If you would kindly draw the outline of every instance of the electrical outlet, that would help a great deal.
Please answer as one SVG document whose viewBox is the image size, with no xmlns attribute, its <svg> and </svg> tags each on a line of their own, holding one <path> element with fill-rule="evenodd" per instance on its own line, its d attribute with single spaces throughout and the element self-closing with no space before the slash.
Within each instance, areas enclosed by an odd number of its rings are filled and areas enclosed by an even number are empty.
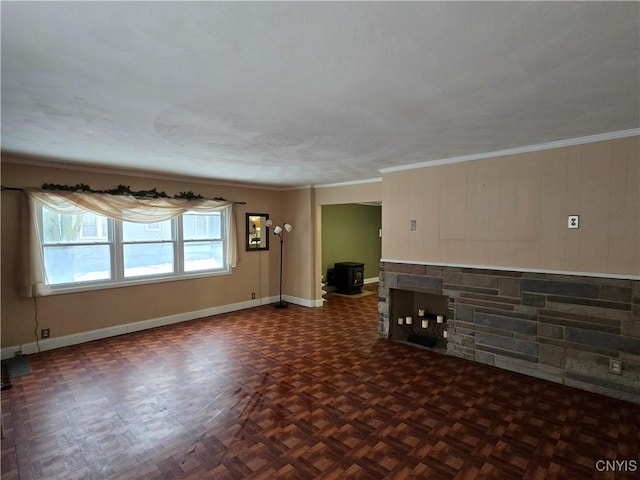
<svg viewBox="0 0 640 480">
<path fill-rule="evenodd" d="M 41 338 L 43 339 L 50 338 L 50 329 L 48 328 L 46 328 L 41 330 Z"/>
<path fill-rule="evenodd" d="M 622 373 L 622 362 L 619 360 L 610 359 L 609 372 L 613 374 L 621 375 Z"/>
<path fill-rule="evenodd" d="M 577 215 L 569 215 L 568 218 L 567 223 L 567 227 L 570 229 L 578 229 L 579 227 L 579 216 Z"/>
<path fill-rule="evenodd" d="M 256 296 L 255 292 L 252 292 L 251 295 L 251 299 L 255 299 L 256 297 Z"/>
</svg>

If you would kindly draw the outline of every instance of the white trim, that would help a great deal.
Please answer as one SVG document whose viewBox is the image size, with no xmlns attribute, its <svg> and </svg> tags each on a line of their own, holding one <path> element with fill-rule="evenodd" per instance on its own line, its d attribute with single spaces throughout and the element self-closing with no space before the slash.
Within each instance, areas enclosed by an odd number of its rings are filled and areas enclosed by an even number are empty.
<svg viewBox="0 0 640 480">
<path fill-rule="evenodd" d="M 39 345 L 40 351 L 45 351 L 70 346 L 87 342 L 172 324 L 189 321 L 230 312 L 272 304 L 279 301 L 279 296 L 272 296 L 263 298 L 187 312 L 125 324 L 58 337 L 40 340 Z M 16 352 L 21 351 L 24 355 L 38 353 L 38 345 L 35 341 L 19 346 L 2 347 L 0 358 L 4 360 L 15 356 Z M 288 302 L 307 307 L 322 307 L 322 301 L 301 299 L 297 297 L 283 296 Z"/>
<path fill-rule="evenodd" d="M 422 168 L 470 161 L 538 151 L 590 143 L 623 138 L 640 135 L 640 129 L 632 129 L 627 130 L 600 134 L 556 141 L 541 144 L 525 146 L 490 152 L 447 158 L 391 167 L 382 168 L 378 170 L 384 174 Z"/>
<path fill-rule="evenodd" d="M 287 295 L 283 295 L 283 301 L 302 306 L 311 308 L 322 307 L 323 303 L 322 299 L 304 299 L 299 297 L 295 297 Z M 272 302 L 279 302 L 279 297 L 271 297 L 276 299 Z"/>
<path fill-rule="evenodd" d="M 304 190 L 311 189 L 313 186 L 309 184 L 304 184 L 306 185 L 289 186 L 285 187 L 284 186 L 278 189 L 280 191 L 287 191 Z"/>
<path fill-rule="evenodd" d="M 357 185 L 361 184 L 376 183 L 382 182 L 382 178 L 373 178 L 369 179 L 352 181 L 328 184 L 315 185 L 314 188 L 326 188 L 337 187 Z"/>
<path fill-rule="evenodd" d="M 381 262 L 405 264 L 411 264 L 431 266 L 456 267 L 488 270 L 511 271 L 534 273 L 543 273 L 561 275 L 567 275 L 606 278 L 632 280 L 640 280 L 640 275 L 622 274 L 607 273 L 589 272 L 571 271 L 547 269 L 541 269 L 517 267 L 512 267 L 485 265 L 467 264 L 453 263 L 431 262 L 410 260 L 392 259 L 382 258 Z"/>
<path fill-rule="evenodd" d="M 295 304 L 300 306 L 312 308 L 323 305 L 316 300 L 305 299 L 288 295 L 283 295 L 282 299 L 288 303 Z M 279 295 L 274 295 L 274 296 L 262 298 L 259 305 L 266 305 L 278 303 L 280 299 Z M 253 303 L 257 300 L 252 300 Z"/>
<path fill-rule="evenodd" d="M 366 284 L 371 284 L 379 282 L 379 278 L 377 277 L 372 277 L 370 278 L 364 279 L 363 282 L 366 286 Z"/>
</svg>

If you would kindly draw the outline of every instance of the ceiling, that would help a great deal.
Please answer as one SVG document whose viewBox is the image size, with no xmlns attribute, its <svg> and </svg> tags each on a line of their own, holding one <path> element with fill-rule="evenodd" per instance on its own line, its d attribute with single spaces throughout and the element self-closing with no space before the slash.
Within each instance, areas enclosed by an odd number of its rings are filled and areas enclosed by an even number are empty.
<svg viewBox="0 0 640 480">
<path fill-rule="evenodd" d="M 134 171 L 281 187 L 361 181 L 381 176 L 379 169 L 497 151 L 640 127 L 640 2 L 631 2 L 199 2 L 1 2 L 2 150 L 84 166 L 122 168 Z"/>
</svg>

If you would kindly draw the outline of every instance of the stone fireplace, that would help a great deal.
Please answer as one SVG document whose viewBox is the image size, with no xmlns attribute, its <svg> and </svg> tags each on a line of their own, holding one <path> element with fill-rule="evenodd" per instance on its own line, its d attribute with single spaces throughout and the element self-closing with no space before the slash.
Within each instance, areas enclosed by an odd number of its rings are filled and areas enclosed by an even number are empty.
<svg viewBox="0 0 640 480">
<path fill-rule="evenodd" d="M 425 335 L 437 339 L 434 350 L 447 354 L 629 401 L 640 403 L 640 280 L 557 274 L 382 262 L 380 266 L 378 333 L 380 337 L 392 340 L 407 341 L 410 335 Z M 611 361 L 622 363 L 622 374 L 612 373 Z M 421 309 L 429 321 L 428 325 L 432 330 L 422 328 Z M 438 314 L 444 317 L 442 324 L 432 323 Z M 407 317 L 412 317 L 408 326 Z"/>
</svg>

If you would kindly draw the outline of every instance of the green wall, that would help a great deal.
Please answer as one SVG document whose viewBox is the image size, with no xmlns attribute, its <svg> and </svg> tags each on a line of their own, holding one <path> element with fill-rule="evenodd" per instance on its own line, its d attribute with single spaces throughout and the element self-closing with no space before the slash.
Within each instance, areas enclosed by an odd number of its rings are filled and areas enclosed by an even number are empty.
<svg viewBox="0 0 640 480">
<path fill-rule="evenodd" d="M 378 234 L 381 227 L 381 206 L 373 206 L 354 204 L 328 205 L 322 206 L 321 215 L 322 241 L 322 274 L 326 276 L 327 268 L 332 268 L 335 262 L 358 262 L 365 264 L 364 279 L 378 277 L 381 254 L 381 239 Z"/>
</svg>

